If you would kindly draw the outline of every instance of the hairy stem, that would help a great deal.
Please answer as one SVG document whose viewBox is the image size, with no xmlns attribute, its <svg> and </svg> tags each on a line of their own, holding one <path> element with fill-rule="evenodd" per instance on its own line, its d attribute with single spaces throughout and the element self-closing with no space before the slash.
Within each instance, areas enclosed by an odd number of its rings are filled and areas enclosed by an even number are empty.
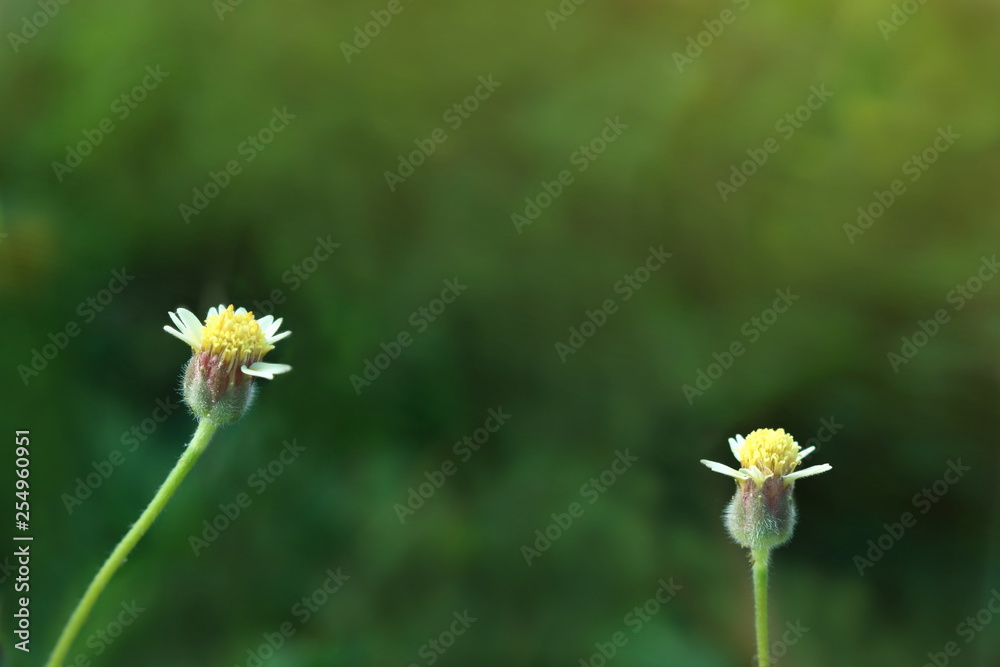
<svg viewBox="0 0 1000 667">
<path fill-rule="evenodd" d="M 758 667 L 770 667 L 770 658 L 768 642 L 768 622 L 767 599 L 768 567 L 769 549 L 764 548 L 752 550 L 753 565 L 752 569 L 753 575 L 755 610 L 755 618 Z"/>
</svg>

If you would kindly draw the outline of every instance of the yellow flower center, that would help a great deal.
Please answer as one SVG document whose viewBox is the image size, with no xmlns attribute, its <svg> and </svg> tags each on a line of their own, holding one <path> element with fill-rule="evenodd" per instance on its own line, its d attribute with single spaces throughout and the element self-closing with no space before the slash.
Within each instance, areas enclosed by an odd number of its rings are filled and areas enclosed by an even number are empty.
<svg viewBox="0 0 1000 667">
<path fill-rule="evenodd" d="M 748 468 L 755 465 L 763 472 L 767 474 L 774 473 L 779 477 L 792 472 L 798 464 L 799 447 L 791 436 L 782 429 L 759 429 L 750 433 L 745 439 L 744 445 L 740 450 L 739 456 L 741 467 Z"/>
<path fill-rule="evenodd" d="M 268 344 L 264 333 L 257 322 L 252 312 L 236 313 L 231 304 L 227 309 L 206 319 L 201 338 L 201 350 L 219 358 L 231 368 L 234 363 L 249 364 L 259 360 L 275 346 Z"/>
</svg>

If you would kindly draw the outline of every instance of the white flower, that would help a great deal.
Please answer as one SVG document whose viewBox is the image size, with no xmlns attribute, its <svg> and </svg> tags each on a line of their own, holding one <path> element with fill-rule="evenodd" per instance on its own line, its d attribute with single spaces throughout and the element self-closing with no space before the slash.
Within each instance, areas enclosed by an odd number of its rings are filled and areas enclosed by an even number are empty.
<svg viewBox="0 0 1000 667">
<path fill-rule="evenodd" d="M 741 434 L 729 439 L 729 445 L 734 456 L 740 463 L 739 471 L 715 461 L 701 460 L 702 463 L 712 470 L 729 476 L 741 481 L 753 480 L 755 486 L 761 487 L 768 477 L 776 477 L 787 486 L 798 479 L 822 473 L 832 469 L 830 464 L 822 464 L 795 471 L 802 459 L 814 451 L 816 447 L 811 447 L 801 450 L 793 438 L 782 429 L 757 429 L 749 434 L 745 440 Z"/>
<path fill-rule="evenodd" d="M 246 375 L 270 379 L 276 375 L 290 371 L 292 366 L 260 361 L 274 347 L 274 343 L 290 335 L 290 331 L 278 333 L 282 319 L 275 319 L 270 315 L 257 319 L 243 307 L 234 310 L 232 305 L 227 307 L 221 305 L 209 309 L 203 325 L 191 311 L 181 308 L 168 314 L 176 327 L 165 326 L 164 330 L 191 346 L 195 356 L 203 355 L 210 358 L 214 365 L 233 379 L 237 366 Z"/>
</svg>

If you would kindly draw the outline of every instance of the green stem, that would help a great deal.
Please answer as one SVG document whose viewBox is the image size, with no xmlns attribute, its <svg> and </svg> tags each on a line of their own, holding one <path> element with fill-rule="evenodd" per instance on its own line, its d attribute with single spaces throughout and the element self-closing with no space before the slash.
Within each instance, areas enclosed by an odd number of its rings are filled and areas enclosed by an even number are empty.
<svg viewBox="0 0 1000 667">
<path fill-rule="evenodd" d="M 770 658 L 768 642 L 768 631 L 767 590 L 769 549 L 761 548 L 752 551 L 756 636 L 758 663 L 758 667 L 770 667 Z"/>
<path fill-rule="evenodd" d="M 217 427 L 216 423 L 202 418 L 190 443 L 149 504 L 103 564 L 74 610 L 63 630 L 45 667 L 60 667 L 76 637 L 97 600 L 114 574 L 152 524 L 207 446 Z"/>
</svg>

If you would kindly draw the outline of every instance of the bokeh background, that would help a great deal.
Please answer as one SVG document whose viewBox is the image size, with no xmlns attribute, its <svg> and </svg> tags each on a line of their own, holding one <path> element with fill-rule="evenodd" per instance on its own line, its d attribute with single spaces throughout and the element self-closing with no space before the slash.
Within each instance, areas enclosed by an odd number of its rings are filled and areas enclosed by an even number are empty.
<svg viewBox="0 0 1000 667">
<path fill-rule="evenodd" d="M 164 478 L 196 424 L 182 407 L 158 424 L 157 401 L 174 401 L 187 348 L 161 331 L 169 310 L 233 303 L 282 316 L 293 335 L 268 356 L 295 369 L 265 385 L 250 415 L 222 431 L 98 603 L 66 665 L 247 665 L 266 637 L 290 621 L 295 631 L 264 665 L 602 665 L 597 646 L 622 630 L 628 639 L 608 665 L 750 665 L 754 642 L 748 559 L 718 521 L 733 484 L 697 463 L 704 458 L 730 463 L 727 437 L 761 427 L 785 427 L 803 444 L 824 436 L 812 463 L 831 462 L 833 471 L 796 486 L 801 518 L 794 540 L 773 555 L 771 639 L 792 623 L 809 629 L 781 651 L 780 665 L 921 665 L 954 640 L 953 665 L 1000 665 L 1000 620 L 968 636 L 957 627 L 1000 587 L 1000 498 L 996 485 L 1000 280 L 985 280 L 960 311 L 953 295 L 997 255 L 1000 83 L 997 4 L 990 2 L 586 2 L 537 2 L 472 3 L 382 2 L 259 4 L 68 3 L 46 18 L 43 3 L 9 0 L 2 7 L 0 162 L 0 274 L 4 428 L 32 430 L 32 652 L 12 649 L 12 575 L 3 574 L 3 657 L 10 665 L 40 665 L 90 578 Z M 529 567 L 521 550 L 575 501 L 586 509 Z M 555 348 L 608 298 L 618 310 L 565 362 Z M 450 459 L 457 470 L 402 524 L 394 507 Z M 190 539 L 242 492 L 253 502 L 197 555 Z M 887 358 L 942 308 L 950 318 L 911 360 L 894 368 Z M 391 190 L 385 175 L 439 127 L 448 139 Z M 359 393 L 350 380 L 403 331 L 413 342 Z M 627 302 L 614 286 L 661 246 L 672 255 Z M 718 186 L 771 137 L 780 148 L 724 201 Z M 512 415 L 467 462 L 452 446 L 482 426 L 491 407 Z M 581 488 L 626 450 L 638 460 L 590 505 Z M 905 511 L 917 520 L 863 575 L 857 562 Z M 574 180 L 528 225 L 511 220 L 565 169 Z M 625 616 L 653 596 L 661 579 L 683 587 L 636 632 Z M 706 391 L 689 399 L 683 391 L 736 341 L 745 349 Z M 232 159 L 242 170 L 195 216 L 180 211 Z M 449 278 L 468 288 L 421 332 L 410 317 L 437 298 Z M 71 322 L 80 330 L 36 376 L 18 370 Z M 295 606 L 338 570 L 351 578 L 305 621 Z M 118 450 L 123 459 L 85 501 L 67 507 L 67 495 Z M 860 234 L 846 229 L 898 178 L 906 190 Z M 628 125 L 583 172 L 576 152 L 600 135 L 608 118 Z M 276 460 L 288 440 L 306 449 L 258 494 L 251 476 Z M 477 91 L 480 76 L 501 84 L 454 128 L 445 113 Z M 55 166 L 106 119 L 114 128 L 68 173 Z M 465 611 L 477 619 L 442 656 L 425 647 Z M 245 143 L 284 109 L 294 116 L 250 162 Z M 959 135 L 914 182 L 911 163 L 947 128 Z M 915 503 L 948 469 L 951 461 L 971 468 L 930 506 Z M 13 436 L 4 457 L 4 535 L 12 532 Z M 755 325 L 781 289 L 799 298 L 764 331 Z M 344 53 L 374 13 L 389 20 L 357 53 Z M 144 610 L 118 634 L 115 619 L 132 600 Z M 122 269 L 135 277 L 119 295 L 101 292 Z M 145 425 L 151 432 L 130 452 L 122 437 Z M 789 134 L 777 126 L 796 111 L 809 118 Z M 833 96 L 806 113 L 812 86 Z M 167 74 L 140 92 L 149 67 Z M 122 117 L 122 95 L 145 97 Z M 340 246 L 318 262 L 320 239 Z"/>
</svg>

